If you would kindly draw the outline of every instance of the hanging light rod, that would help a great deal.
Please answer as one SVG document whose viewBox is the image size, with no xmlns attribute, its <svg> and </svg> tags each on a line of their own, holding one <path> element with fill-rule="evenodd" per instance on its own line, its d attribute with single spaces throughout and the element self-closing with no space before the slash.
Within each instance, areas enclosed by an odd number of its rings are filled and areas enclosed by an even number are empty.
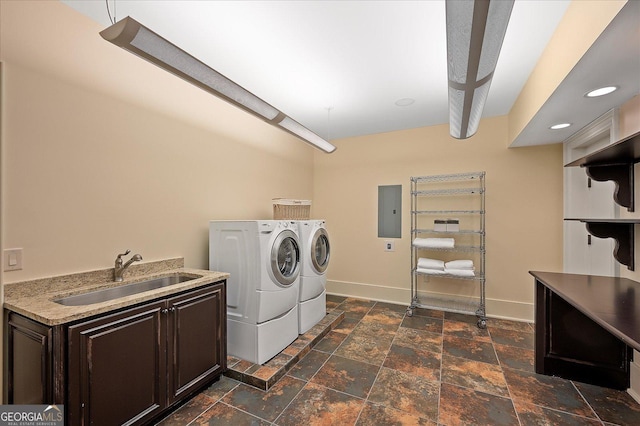
<svg viewBox="0 0 640 426">
<path fill-rule="evenodd" d="M 214 95 L 271 124 L 328 153 L 335 151 L 336 147 L 285 114 L 178 47 L 141 24 L 130 17 L 126 17 L 99 33 L 104 39 L 140 57 Z"/>
<path fill-rule="evenodd" d="M 446 18 L 450 129 L 450 135 L 461 140 L 473 136 L 477 131 L 506 30 L 513 6 L 514 0 L 446 0 Z"/>
</svg>

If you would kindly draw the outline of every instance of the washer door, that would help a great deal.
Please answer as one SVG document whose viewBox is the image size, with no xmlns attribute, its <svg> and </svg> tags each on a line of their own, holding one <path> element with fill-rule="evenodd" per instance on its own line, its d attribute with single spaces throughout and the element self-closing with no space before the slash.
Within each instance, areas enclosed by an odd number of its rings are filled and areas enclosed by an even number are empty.
<svg viewBox="0 0 640 426">
<path fill-rule="evenodd" d="M 311 246 L 312 253 L 311 258 L 314 269 L 319 273 L 324 273 L 328 266 L 330 255 L 330 246 L 327 231 L 323 228 L 318 228 L 314 234 L 312 239 Z"/>
<path fill-rule="evenodd" d="M 274 241 L 271 251 L 271 269 L 274 277 L 282 286 L 290 286 L 297 279 L 299 272 L 300 253 L 298 240 L 296 234 L 288 229 L 280 232 Z"/>
</svg>

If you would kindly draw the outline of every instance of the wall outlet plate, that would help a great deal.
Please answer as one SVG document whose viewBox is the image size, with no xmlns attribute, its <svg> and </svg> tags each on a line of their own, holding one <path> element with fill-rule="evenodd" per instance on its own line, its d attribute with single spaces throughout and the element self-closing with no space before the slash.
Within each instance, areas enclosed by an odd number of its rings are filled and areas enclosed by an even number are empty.
<svg viewBox="0 0 640 426">
<path fill-rule="evenodd" d="M 391 252 L 395 251 L 395 242 L 391 241 L 385 241 L 384 244 L 385 244 L 384 249 L 384 251 Z"/>
</svg>

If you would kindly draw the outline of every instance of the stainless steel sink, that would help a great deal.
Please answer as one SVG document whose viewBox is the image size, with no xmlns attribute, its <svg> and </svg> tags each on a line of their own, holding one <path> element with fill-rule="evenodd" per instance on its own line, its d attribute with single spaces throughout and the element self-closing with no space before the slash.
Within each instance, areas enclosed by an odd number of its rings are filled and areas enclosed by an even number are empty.
<svg viewBox="0 0 640 426">
<path fill-rule="evenodd" d="M 70 296 L 54 300 L 57 303 L 69 306 L 80 306 L 98 303 L 116 299 L 127 296 L 173 285 L 195 279 L 201 278 L 201 276 L 185 275 L 176 273 L 171 275 L 119 286 Z"/>
</svg>

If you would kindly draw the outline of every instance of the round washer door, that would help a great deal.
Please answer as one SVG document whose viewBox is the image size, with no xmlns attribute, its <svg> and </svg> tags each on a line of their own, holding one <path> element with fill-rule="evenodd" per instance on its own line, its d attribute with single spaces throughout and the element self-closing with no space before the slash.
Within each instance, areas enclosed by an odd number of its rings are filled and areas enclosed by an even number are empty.
<svg viewBox="0 0 640 426">
<path fill-rule="evenodd" d="M 312 253 L 311 256 L 313 267 L 319 273 L 324 273 L 328 266 L 330 255 L 330 246 L 327 231 L 323 228 L 318 228 L 314 234 L 312 239 L 311 246 Z"/>
<path fill-rule="evenodd" d="M 271 251 L 271 269 L 274 277 L 282 286 L 290 286 L 298 276 L 299 270 L 300 253 L 298 240 L 296 234 L 289 230 L 284 230 L 278 234 L 274 241 Z"/>
</svg>

